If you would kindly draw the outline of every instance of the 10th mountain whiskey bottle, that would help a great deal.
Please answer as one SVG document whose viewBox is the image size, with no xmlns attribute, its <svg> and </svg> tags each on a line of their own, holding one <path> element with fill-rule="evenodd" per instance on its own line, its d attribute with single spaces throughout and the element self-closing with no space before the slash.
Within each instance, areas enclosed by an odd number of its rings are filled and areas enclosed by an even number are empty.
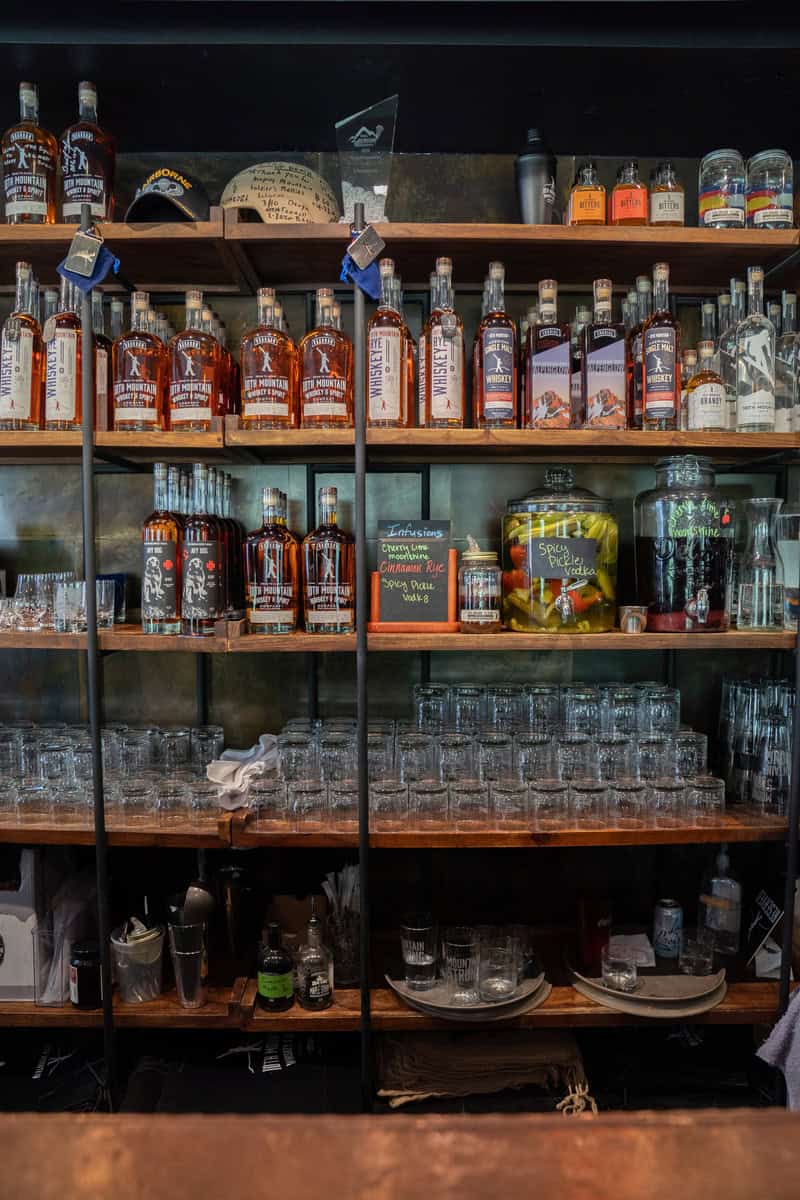
<svg viewBox="0 0 800 1200">
<path fill-rule="evenodd" d="M 41 331 L 33 313 L 33 273 L 30 263 L 18 262 L 16 266 L 16 298 L 13 312 L 3 325 L 0 347 L 0 430 L 30 430 L 39 428 L 41 415 L 43 350 Z"/>
<path fill-rule="evenodd" d="M 473 395 L 475 399 L 475 423 L 477 427 L 499 426 L 515 428 L 517 424 L 517 364 L 516 325 L 505 311 L 504 294 L 505 269 L 501 262 L 491 262 L 489 268 L 487 302 L 487 310 L 477 330 L 473 358 Z"/>
<path fill-rule="evenodd" d="M 2 139 L 3 176 L 6 219 L 8 224 L 27 223 L 54 223 L 56 218 L 56 181 L 58 149 L 55 137 L 39 126 L 39 102 L 37 84 L 22 81 L 19 86 L 20 121 L 5 132 Z"/>
<path fill-rule="evenodd" d="M 568 322 L 559 323 L 557 319 L 557 284 L 555 280 L 541 280 L 538 286 L 538 323 L 529 324 L 526 345 L 526 411 L 523 416 L 524 428 L 570 428 L 571 422 L 571 355 L 570 327 Z"/>
<path fill-rule="evenodd" d="M 278 488 L 264 487 L 263 492 L 263 523 L 261 528 L 248 535 L 245 542 L 246 602 L 249 632 L 255 634 L 282 634 L 295 632 L 297 623 L 299 588 L 299 544 L 287 527 L 283 495 Z"/>
<path fill-rule="evenodd" d="M 144 523 L 142 530 L 143 556 L 141 615 L 143 633 L 178 634 L 181 630 L 181 576 L 182 524 L 176 512 L 177 498 L 169 494 L 168 485 L 170 471 L 165 463 L 155 463 L 154 468 L 154 510 Z M 173 486 L 177 481 L 177 472 L 173 472 Z"/>
<path fill-rule="evenodd" d="M 186 292 L 186 307 L 185 328 L 171 339 L 169 350 L 170 365 L 169 388 L 169 422 L 171 430 L 210 431 L 212 414 L 217 401 L 219 386 L 219 349 L 214 338 L 203 326 L 203 291 L 191 289 Z"/>
<path fill-rule="evenodd" d="M 184 540 L 182 550 L 182 579 L 181 634 L 201 637 L 213 635 L 216 621 L 222 617 L 224 609 L 221 534 L 218 520 L 210 514 L 207 495 L 208 469 L 204 464 L 194 464 L 192 511 L 184 523 Z"/>
<path fill-rule="evenodd" d="M 423 412 L 420 422 L 430 428 L 462 428 L 464 424 L 465 402 L 465 355 L 463 322 L 454 310 L 454 295 L 452 283 L 452 259 L 439 257 L 436 261 L 436 272 L 431 277 L 431 314 L 419 342 L 419 373 L 423 399 Z"/>
<path fill-rule="evenodd" d="M 160 339 L 150 330 L 148 318 L 149 297 L 147 292 L 134 292 L 131 301 L 131 330 L 121 336 L 113 343 L 112 358 L 114 417 L 114 430 L 136 431 L 163 430 L 163 407 L 168 362 L 166 351 Z"/>
<path fill-rule="evenodd" d="M 115 149 L 112 137 L 99 127 L 97 119 L 97 88 L 92 82 L 84 81 L 79 84 L 79 120 L 63 133 L 60 142 L 60 155 L 63 193 L 62 216 L 65 223 L 81 220 L 81 204 L 90 204 L 92 218 L 107 221 L 113 218 L 114 198 L 113 194 L 115 161 Z"/>
<path fill-rule="evenodd" d="M 333 314 L 334 304 L 332 288 L 319 288 L 316 295 L 316 327 L 302 338 L 298 348 L 300 390 L 301 423 L 304 428 L 352 428 L 354 424 L 353 379 L 353 353 L 351 341 L 335 324 Z"/>
<path fill-rule="evenodd" d="M 58 311 L 47 319 L 43 332 L 46 358 L 45 429 L 61 430 L 80 429 L 82 420 L 82 351 L 81 322 L 78 313 L 77 288 L 62 277 Z"/>
<path fill-rule="evenodd" d="M 653 269 L 653 313 L 644 323 L 642 331 L 643 407 L 644 430 L 673 430 L 677 429 L 680 404 L 680 326 L 669 310 L 669 266 L 665 263 L 656 263 Z"/>
<path fill-rule="evenodd" d="M 582 361 L 583 387 L 586 408 L 585 425 L 589 428 L 608 428 L 625 429 L 627 420 L 626 403 L 626 338 L 624 325 L 612 321 L 612 281 L 604 278 L 593 281 L 594 307 L 593 320 L 584 328 L 584 352 Z"/>
<path fill-rule="evenodd" d="M 244 427 L 252 429 L 297 428 L 299 424 L 297 393 L 297 350 L 292 339 L 281 327 L 280 317 L 276 313 L 275 289 L 262 287 L 257 294 L 257 326 L 242 338 L 240 350 L 241 372 L 241 422 Z"/>
<path fill-rule="evenodd" d="M 337 488 L 325 487 L 319 490 L 320 525 L 303 540 L 304 609 L 305 627 L 308 633 L 349 633 L 355 630 L 355 543 L 353 535 L 340 529 L 337 524 Z"/>
</svg>

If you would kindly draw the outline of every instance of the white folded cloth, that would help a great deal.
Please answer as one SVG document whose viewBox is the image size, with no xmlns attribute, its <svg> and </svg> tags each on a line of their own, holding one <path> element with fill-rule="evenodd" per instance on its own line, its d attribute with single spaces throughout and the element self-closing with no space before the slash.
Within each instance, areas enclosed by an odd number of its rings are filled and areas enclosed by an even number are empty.
<svg viewBox="0 0 800 1200">
<path fill-rule="evenodd" d="M 207 766 L 207 778 L 220 787 L 220 804 L 223 809 L 230 811 L 247 806 L 249 781 L 254 777 L 277 769 L 277 736 L 270 734 L 261 734 L 257 744 L 247 750 L 225 750 L 220 758 Z"/>
</svg>

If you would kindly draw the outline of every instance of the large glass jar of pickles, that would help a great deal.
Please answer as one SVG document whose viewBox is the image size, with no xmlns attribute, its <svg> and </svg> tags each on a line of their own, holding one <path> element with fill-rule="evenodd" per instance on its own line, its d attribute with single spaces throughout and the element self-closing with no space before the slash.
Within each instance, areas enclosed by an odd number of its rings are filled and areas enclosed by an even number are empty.
<svg viewBox="0 0 800 1200">
<path fill-rule="evenodd" d="M 575 485 L 572 469 L 561 467 L 547 470 L 544 488 L 533 490 L 524 499 L 509 501 L 503 523 L 503 618 L 508 629 L 519 632 L 589 633 L 613 630 L 616 607 L 616 581 L 618 546 L 618 526 L 609 501 Z"/>
</svg>

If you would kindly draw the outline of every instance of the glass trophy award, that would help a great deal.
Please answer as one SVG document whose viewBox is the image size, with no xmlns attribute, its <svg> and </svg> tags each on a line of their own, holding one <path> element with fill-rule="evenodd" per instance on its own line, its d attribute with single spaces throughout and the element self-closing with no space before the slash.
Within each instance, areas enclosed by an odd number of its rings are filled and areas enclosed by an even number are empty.
<svg viewBox="0 0 800 1200">
<path fill-rule="evenodd" d="M 344 222 L 352 222 L 355 203 L 364 203 L 366 222 L 383 222 L 385 217 L 399 97 L 395 94 L 370 107 L 337 122 L 335 126 L 340 167 Z"/>
</svg>

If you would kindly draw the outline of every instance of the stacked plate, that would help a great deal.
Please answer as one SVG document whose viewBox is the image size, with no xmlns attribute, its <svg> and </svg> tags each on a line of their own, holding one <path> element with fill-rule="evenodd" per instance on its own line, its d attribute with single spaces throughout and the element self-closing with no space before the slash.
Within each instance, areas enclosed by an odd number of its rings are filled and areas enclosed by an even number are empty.
<svg viewBox="0 0 800 1200">
<path fill-rule="evenodd" d="M 535 1009 L 547 999 L 552 989 L 542 971 L 536 977 L 522 981 L 512 996 L 505 1000 L 490 1002 L 481 1001 L 468 1007 L 454 1006 L 449 1002 L 447 987 L 439 982 L 434 988 L 424 991 L 411 990 L 404 981 L 394 980 L 387 975 L 386 980 L 393 991 L 409 1006 L 429 1016 L 459 1022 L 493 1022 L 518 1017 Z"/>
<path fill-rule="evenodd" d="M 652 974 L 639 976 L 636 989 L 632 992 L 625 993 L 609 988 L 602 979 L 583 976 L 572 967 L 573 986 L 580 994 L 608 1008 L 631 1015 L 661 1019 L 678 1020 L 699 1015 L 715 1007 L 724 997 L 727 990 L 725 969 L 706 976 Z"/>
</svg>

